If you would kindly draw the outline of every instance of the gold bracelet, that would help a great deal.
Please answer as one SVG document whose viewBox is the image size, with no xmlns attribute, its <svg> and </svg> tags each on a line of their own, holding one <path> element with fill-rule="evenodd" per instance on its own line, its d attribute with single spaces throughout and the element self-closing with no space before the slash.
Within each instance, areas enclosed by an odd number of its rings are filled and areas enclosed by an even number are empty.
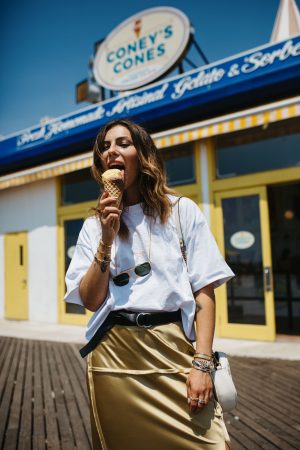
<svg viewBox="0 0 300 450">
<path fill-rule="evenodd" d="M 97 249 L 96 254 L 97 255 L 99 255 L 101 257 L 106 257 L 106 256 L 110 258 L 111 257 L 111 253 L 109 252 L 104 251 L 100 249 Z"/>
<path fill-rule="evenodd" d="M 106 254 L 97 252 L 96 253 L 94 257 L 97 261 L 102 261 L 104 260 L 111 261 L 111 256 L 110 254 Z"/>
<path fill-rule="evenodd" d="M 196 358 L 200 358 L 204 360 L 211 361 L 213 360 L 213 355 L 208 355 L 204 353 L 198 352 L 196 352 L 193 356 L 194 360 Z"/>
<path fill-rule="evenodd" d="M 101 238 L 100 242 L 100 246 L 101 245 L 107 248 L 111 248 L 112 246 L 113 245 L 108 245 L 103 242 Z"/>
<path fill-rule="evenodd" d="M 110 258 L 111 254 L 110 249 L 106 249 L 104 246 L 104 249 L 101 243 L 100 244 L 97 249 L 96 254 L 104 255 L 105 256 L 109 256 Z"/>
</svg>

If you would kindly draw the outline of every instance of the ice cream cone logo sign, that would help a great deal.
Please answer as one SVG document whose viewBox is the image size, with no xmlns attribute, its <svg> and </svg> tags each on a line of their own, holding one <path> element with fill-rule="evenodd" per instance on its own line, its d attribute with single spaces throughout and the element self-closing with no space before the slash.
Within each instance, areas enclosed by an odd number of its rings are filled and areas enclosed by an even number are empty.
<svg viewBox="0 0 300 450">
<path fill-rule="evenodd" d="M 136 21 L 135 19 L 134 26 L 134 32 L 137 38 L 141 37 L 140 36 L 142 23 L 141 19 L 137 19 Z"/>
<path fill-rule="evenodd" d="M 126 20 L 111 32 L 99 47 L 95 56 L 93 69 L 95 78 L 99 84 L 109 89 L 117 91 L 124 91 L 134 89 L 148 84 L 169 71 L 182 57 L 189 43 L 191 34 L 191 25 L 185 14 L 175 8 L 167 7 L 158 7 L 145 10 Z"/>
</svg>

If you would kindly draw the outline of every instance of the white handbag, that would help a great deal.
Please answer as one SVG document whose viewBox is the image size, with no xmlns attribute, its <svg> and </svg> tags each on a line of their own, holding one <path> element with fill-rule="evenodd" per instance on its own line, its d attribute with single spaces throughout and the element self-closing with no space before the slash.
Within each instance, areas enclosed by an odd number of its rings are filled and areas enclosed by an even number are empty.
<svg viewBox="0 0 300 450">
<path fill-rule="evenodd" d="M 214 352 L 214 361 L 215 367 L 211 373 L 214 389 L 215 396 L 218 402 L 221 406 L 224 412 L 230 411 L 236 407 L 237 403 L 237 392 L 232 377 L 228 359 L 226 354 L 222 352 Z M 179 209 L 179 201 L 181 197 L 179 197 L 173 206 L 174 206 L 175 218 L 177 232 L 179 239 L 182 256 L 186 264 L 187 264 L 186 246 L 185 245 L 181 227 Z"/>
<path fill-rule="evenodd" d="M 229 362 L 226 354 L 222 352 L 214 352 L 215 360 L 215 368 L 211 374 L 214 386 L 215 394 L 216 398 L 218 402 L 221 406 L 224 412 L 228 412 L 232 410 L 236 407 L 237 403 L 237 392 L 231 374 Z"/>
</svg>

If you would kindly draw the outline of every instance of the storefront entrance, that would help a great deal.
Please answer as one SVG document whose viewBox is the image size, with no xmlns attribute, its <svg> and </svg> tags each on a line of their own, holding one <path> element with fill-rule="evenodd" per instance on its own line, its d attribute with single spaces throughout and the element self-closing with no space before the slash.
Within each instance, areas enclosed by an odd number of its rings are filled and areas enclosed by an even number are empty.
<svg viewBox="0 0 300 450">
<path fill-rule="evenodd" d="M 223 250 L 227 261 L 237 276 L 221 291 L 220 314 L 220 327 L 219 332 L 221 336 L 271 340 L 275 339 L 275 334 L 300 334 L 300 183 L 289 184 L 236 190 L 216 194 L 217 220 L 218 227 L 217 234 L 222 239 L 219 243 Z"/>
<path fill-rule="evenodd" d="M 216 194 L 217 223 L 219 228 L 216 232 L 221 239 L 219 243 L 229 264 L 237 276 L 221 290 L 219 332 L 221 336 L 228 337 L 271 340 L 275 340 L 274 302 L 269 225 L 267 194 L 266 187 L 258 187 L 233 191 Z"/>
</svg>

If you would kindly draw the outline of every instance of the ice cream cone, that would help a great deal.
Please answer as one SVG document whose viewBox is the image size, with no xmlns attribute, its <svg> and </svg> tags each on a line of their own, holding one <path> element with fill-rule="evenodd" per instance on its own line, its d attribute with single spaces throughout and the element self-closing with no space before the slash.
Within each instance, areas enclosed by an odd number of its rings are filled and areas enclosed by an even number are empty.
<svg viewBox="0 0 300 450">
<path fill-rule="evenodd" d="M 124 189 L 124 183 L 123 176 L 122 172 L 118 169 L 109 169 L 102 174 L 102 181 L 104 186 L 104 190 L 109 193 L 110 196 L 115 198 L 118 208 L 121 202 Z"/>
</svg>

